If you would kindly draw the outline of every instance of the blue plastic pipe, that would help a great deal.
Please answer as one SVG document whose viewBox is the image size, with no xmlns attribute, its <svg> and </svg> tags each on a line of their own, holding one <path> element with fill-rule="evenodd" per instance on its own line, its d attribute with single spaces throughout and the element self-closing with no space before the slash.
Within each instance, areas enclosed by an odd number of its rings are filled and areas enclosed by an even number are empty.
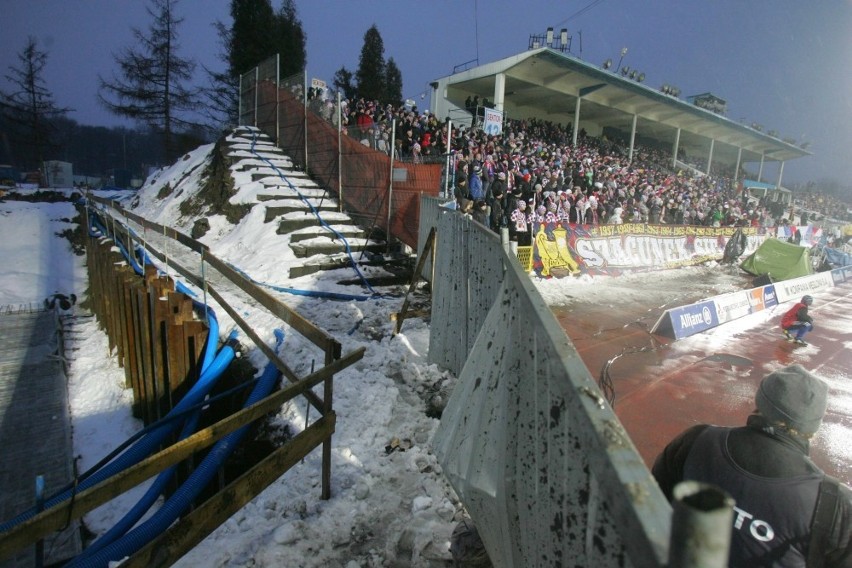
<svg viewBox="0 0 852 568">
<path fill-rule="evenodd" d="M 76 559 L 66 566 L 72 567 L 107 567 L 111 561 L 116 561 L 131 555 L 161 534 L 188 508 L 212 479 L 227 458 L 236 448 L 249 429 L 248 425 L 231 433 L 215 444 L 200 465 L 164 505 L 147 520 L 120 539 L 105 547 L 90 557 L 82 559 L 78 563 Z M 247 407 L 263 399 L 273 390 L 280 378 L 280 371 L 269 361 L 257 384 L 245 403 Z M 283 340 L 283 331 L 275 330 L 278 346 Z"/>
</svg>

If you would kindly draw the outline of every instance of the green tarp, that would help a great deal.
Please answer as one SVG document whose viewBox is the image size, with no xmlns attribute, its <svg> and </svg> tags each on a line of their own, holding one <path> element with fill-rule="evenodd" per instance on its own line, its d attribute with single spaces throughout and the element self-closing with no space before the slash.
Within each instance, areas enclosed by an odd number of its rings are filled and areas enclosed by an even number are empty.
<svg viewBox="0 0 852 568">
<path fill-rule="evenodd" d="M 757 249 L 740 264 L 740 268 L 756 276 L 769 275 L 773 281 L 781 281 L 811 274 L 813 273 L 807 248 L 773 238 L 768 238 Z"/>
</svg>

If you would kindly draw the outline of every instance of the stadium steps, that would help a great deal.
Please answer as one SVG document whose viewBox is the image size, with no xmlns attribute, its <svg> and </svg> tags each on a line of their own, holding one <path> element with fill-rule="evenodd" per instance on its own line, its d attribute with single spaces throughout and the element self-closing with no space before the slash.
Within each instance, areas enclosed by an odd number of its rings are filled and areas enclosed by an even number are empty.
<svg viewBox="0 0 852 568">
<path fill-rule="evenodd" d="M 264 222 L 267 223 L 280 216 L 295 212 L 309 212 L 309 207 L 323 215 L 327 212 L 337 212 L 337 204 L 329 200 L 317 199 L 308 198 L 306 202 L 299 199 L 276 199 L 273 205 L 267 202 L 265 206 L 265 215 Z"/>
<path fill-rule="evenodd" d="M 348 214 L 339 212 L 339 203 L 320 187 L 303 171 L 296 169 L 290 158 L 273 146 L 268 136 L 250 128 L 242 127 L 234 130 L 228 138 L 228 156 L 232 161 L 231 170 L 233 174 L 249 175 L 254 188 L 248 197 L 249 201 L 265 208 L 264 223 L 277 221 L 276 234 L 289 236 L 288 243 L 295 257 L 303 261 L 290 266 L 289 277 L 297 277 L 321 271 L 348 267 L 364 253 L 381 254 L 386 248 L 385 241 L 370 238 L 370 232 L 356 225 Z"/>
</svg>

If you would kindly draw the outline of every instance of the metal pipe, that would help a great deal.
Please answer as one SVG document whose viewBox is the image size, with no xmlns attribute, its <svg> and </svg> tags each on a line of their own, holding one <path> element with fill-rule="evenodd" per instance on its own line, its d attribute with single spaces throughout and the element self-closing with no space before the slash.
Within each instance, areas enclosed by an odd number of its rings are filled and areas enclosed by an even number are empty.
<svg viewBox="0 0 852 568">
<path fill-rule="evenodd" d="M 718 487 L 694 481 L 684 481 L 675 486 L 674 491 L 672 526 L 670 537 L 669 568 L 724 568 L 728 566 L 730 545 L 732 530 L 734 499 Z"/>
</svg>

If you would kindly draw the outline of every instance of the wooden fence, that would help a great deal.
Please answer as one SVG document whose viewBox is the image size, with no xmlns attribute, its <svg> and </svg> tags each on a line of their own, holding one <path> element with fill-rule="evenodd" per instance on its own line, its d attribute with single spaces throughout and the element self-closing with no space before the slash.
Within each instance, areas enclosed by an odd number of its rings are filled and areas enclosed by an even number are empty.
<svg viewBox="0 0 852 568">
<path fill-rule="evenodd" d="M 108 337 L 110 352 L 115 353 L 118 364 L 124 368 L 127 388 L 132 388 L 134 401 L 133 414 L 147 425 L 165 416 L 198 379 L 200 370 L 199 361 L 209 330 L 206 323 L 194 318 L 192 299 L 186 295 L 175 291 L 174 281 L 166 276 L 160 276 L 152 265 L 146 266 L 144 275 L 138 275 L 128 264 L 111 239 L 89 236 L 87 250 L 87 262 L 90 286 L 90 299 L 92 310 Z"/>
</svg>

